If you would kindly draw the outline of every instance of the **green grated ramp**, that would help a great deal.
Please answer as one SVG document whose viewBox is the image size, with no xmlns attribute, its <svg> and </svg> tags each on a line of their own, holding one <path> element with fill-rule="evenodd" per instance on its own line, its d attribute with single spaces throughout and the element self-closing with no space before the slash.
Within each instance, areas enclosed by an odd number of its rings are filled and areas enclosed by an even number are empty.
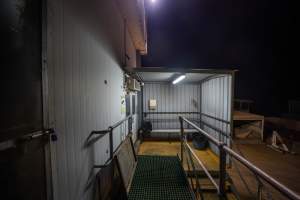
<svg viewBox="0 0 300 200">
<path fill-rule="evenodd" d="M 128 196 L 128 200 L 156 200 L 160 199 L 169 200 L 179 199 L 182 200 L 189 199 L 194 199 L 189 186 L 184 172 L 182 168 L 178 157 L 174 156 L 137 156 L 138 161 Z"/>
</svg>

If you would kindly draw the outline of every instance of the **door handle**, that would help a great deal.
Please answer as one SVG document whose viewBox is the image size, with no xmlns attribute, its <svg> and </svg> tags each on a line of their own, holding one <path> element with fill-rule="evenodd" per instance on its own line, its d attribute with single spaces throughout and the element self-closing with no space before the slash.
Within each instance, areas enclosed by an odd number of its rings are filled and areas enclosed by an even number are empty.
<svg viewBox="0 0 300 200">
<path fill-rule="evenodd" d="M 50 129 L 45 129 L 44 132 L 44 134 L 50 135 L 51 142 L 52 141 L 54 142 L 57 141 L 58 137 L 57 139 L 57 134 L 56 134 L 54 129 L 52 128 L 48 128 Z"/>
<path fill-rule="evenodd" d="M 43 136 L 50 136 L 51 141 L 57 141 L 57 135 L 55 134 L 55 130 L 52 128 L 48 128 L 50 129 L 45 129 L 41 131 L 34 133 L 27 137 L 27 139 L 33 139 Z"/>
</svg>

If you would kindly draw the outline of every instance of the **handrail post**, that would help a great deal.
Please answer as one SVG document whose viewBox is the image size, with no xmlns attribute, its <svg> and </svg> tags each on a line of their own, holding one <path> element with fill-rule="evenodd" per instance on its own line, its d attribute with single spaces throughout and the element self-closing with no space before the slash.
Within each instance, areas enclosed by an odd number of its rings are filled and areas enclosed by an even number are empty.
<svg viewBox="0 0 300 200">
<path fill-rule="evenodd" d="M 128 119 L 128 133 L 131 133 L 132 129 L 133 119 L 131 115 Z"/>
<path fill-rule="evenodd" d="M 110 159 L 114 158 L 113 157 L 113 151 L 114 153 L 113 144 L 113 128 L 111 127 L 108 128 L 109 132 L 109 144 L 110 152 L 109 150 L 110 154 Z"/>
<path fill-rule="evenodd" d="M 257 195 L 257 199 L 260 200 L 262 200 L 262 194 L 263 190 L 262 192 L 263 188 L 263 185 L 260 181 L 259 179 L 258 184 Z"/>
<path fill-rule="evenodd" d="M 180 131 L 181 135 L 180 136 L 181 140 L 180 138 L 181 144 L 181 162 L 183 165 L 183 146 L 184 132 L 183 124 L 183 120 L 181 116 L 179 116 L 180 126 Z"/>
<path fill-rule="evenodd" d="M 220 153 L 219 162 L 219 193 L 220 199 L 225 199 L 226 195 L 226 190 L 225 186 L 226 182 L 226 153 L 223 147 L 224 145 L 224 143 L 221 143 L 219 146 L 219 155 Z"/>
</svg>

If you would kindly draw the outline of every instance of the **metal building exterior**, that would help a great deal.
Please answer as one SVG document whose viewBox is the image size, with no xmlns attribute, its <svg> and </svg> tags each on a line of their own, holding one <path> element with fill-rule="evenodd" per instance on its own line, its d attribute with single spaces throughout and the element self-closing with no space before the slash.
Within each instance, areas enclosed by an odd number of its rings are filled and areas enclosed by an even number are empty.
<svg viewBox="0 0 300 200">
<path fill-rule="evenodd" d="M 58 137 L 57 141 L 51 143 L 51 168 L 53 199 L 58 200 L 63 199 L 67 200 L 74 199 L 93 199 L 94 191 L 94 176 L 96 171 L 92 166 L 104 164 L 109 156 L 109 144 L 107 136 L 91 144 L 87 144 L 87 139 L 93 130 L 103 130 L 125 117 L 126 113 L 122 109 L 125 97 L 124 81 L 124 72 L 122 68 L 126 66 L 135 67 L 140 65 L 138 62 L 140 54 L 146 52 L 146 38 L 144 20 L 143 1 L 115 1 L 105 0 L 88 2 L 83 1 L 51 0 L 47 2 L 47 56 L 48 94 L 49 98 L 48 107 L 48 126 L 53 127 Z M 125 125 L 115 129 L 114 140 L 115 149 L 127 133 Z M 135 122 L 133 130 L 137 130 Z"/>
<path fill-rule="evenodd" d="M 21 0 L 15 1 L 3 0 L 3 13 L 8 23 L 4 23 L 5 34 L 12 36 L 4 39 L 5 54 L 1 83 L 2 94 L 1 99 L 0 156 L 1 197 L 5 199 L 58 200 L 129 199 L 203 199 L 199 181 L 205 174 L 212 184 L 206 189 L 210 194 L 214 193 L 218 199 L 224 199 L 234 184 L 230 182 L 227 164 L 231 157 L 252 171 L 258 181 L 257 196 L 261 198 L 263 187 L 262 182 L 266 181 L 285 196 L 291 199 L 300 200 L 299 196 L 258 168 L 236 152 L 231 147 L 233 128 L 234 70 L 222 70 L 179 68 L 141 68 L 141 55 L 147 54 L 147 34 L 146 30 L 144 0 L 97 0 L 93 1 L 73 0 Z M 217 168 L 208 169 L 200 159 L 204 154 L 196 155 L 196 151 L 211 155 L 215 158 Z M 157 137 L 161 140 L 175 139 L 175 143 L 145 141 L 146 136 L 150 139 Z M 206 143 L 200 151 L 195 144 L 197 137 Z M 263 118 L 261 124 L 261 132 L 263 137 Z M 195 143 L 191 146 L 191 137 Z"/>
<path fill-rule="evenodd" d="M 142 120 L 152 122 L 152 136 L 170 137 L 169 133 L 174 132 L 178 137 L 180 125 L 178 122 L 178 117 L 183 116 L 199 124 L 201 128 L 209 133 L 214 137 L 230 145 L 230 140 L 232 128 L 233 91 L 234 70 L 213 70 L 191 69 L 148 68 L 131 69 L 131 73 L 144 84 L 141 95 L 143 101 L 142 110 Z M 171 82 L 180 74 L 185 74 L 186 78 L 181 82 L 175 85 Z M 156 107 L 153 109 L 149 107 L 149 100 L 156 100 Z M 212 143 L 211 147 L 215 153 L 219 153 Z"/>
</svg>

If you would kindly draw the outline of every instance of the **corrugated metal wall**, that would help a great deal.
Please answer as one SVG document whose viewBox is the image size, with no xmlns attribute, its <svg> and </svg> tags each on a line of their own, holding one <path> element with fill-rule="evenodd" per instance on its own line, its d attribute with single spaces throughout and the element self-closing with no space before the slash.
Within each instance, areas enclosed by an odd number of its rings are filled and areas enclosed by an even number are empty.
<svg viewBox="0 0 300 200">
<path fill-rule="evenodd" d="M 143 112 L 200 112 L 200 89 L 201 89 L 199 84 L 182 84 L 174 85 L 170 83 L 145 83 L 143 90 Z M 153 129 L 176 129 L 180 128 L 178 117 L 180 115 L 168 114 L 147 114 L 144 120 L 150 120 L 152 123 Z M 149 110 L 148 103 L 150 99 L 156 99 L 157 103 L 157 110 Z M 200 119 L 199 114 L 181 114 L 190 119 Z"/>
<path fill-rule="evenodd" d="M 104 164 L 109 155 L 107 136 L 90 145 L 86 146 L 86 141 L 92 130 L 102 130 L 125 117 L 125 113 L 121 113 L 121 100 L 124 95 L 123 86 L 123 72 L 120 67 L 124 59 L 124 22 L 113 1 L 92 1 L 88 3 L 84 1 L 50 0 L 48 2 L 47 60 L 49 80 L 50 112 L 50 122 L 58 136 L 57 142 L 52 142 L 51 147 L 53 183 L 53 194 L 55 200 L 77 200 L 93 199 L 93 184 L 89 184 L 97 170 L 92 169 L 95 164 Z M 116 147 L 125 134 L 125 125 L 114 131 L 114 146 Z M 136 55 L 129 55 L 132 59 Z M 126 47 L 133 47 L 133 44 Z M 135 49 L 130 51 L 135 53 Z"/>
<path fill-rule="evenodd" d="M 229 140 L 213 128 L 214 127 L 224 132 L 225 134 L 230 135 L 231 128 L 230 125 L 231 118 L 232 96 L 232 79 L 231 75 L 221 75 L 223 76 L 218 76 L 207 80 L 202 82 L 201 89 L 202 97 L 201 110 L 204 115 L 202 115 L 202 122 L 203 120 L 202 128 L 209 133 L 219 140 L 220 140 L 229 144 Z M 211 144 L 212 149 L 218 154 L 217 148 Z M 208 115 L 221 120 L 214 119 L 205 115 Z M 230 123 L 223 122 L 225 121 Z"/>
<path fill-rule="evenodd" d="M 133 133 L 132 138 L 133 142 L 135 142 L 137 138 L 137 131 L 139 127 L 139 122 L 140 114 L 138 112 L 138 102 L 139 104 L 138 100 L 137 96 L 138 96 L 137 92 L 135 92 L 131 94 L 131 113 L 133 116 L 132 127 L 132 131 L 134 134 Z M 135 113 L 132 112 L 133 108 L 134 106 L 135 108 Z M 135 98 L 135 101 L 132 99 Z"/>
</svg>

